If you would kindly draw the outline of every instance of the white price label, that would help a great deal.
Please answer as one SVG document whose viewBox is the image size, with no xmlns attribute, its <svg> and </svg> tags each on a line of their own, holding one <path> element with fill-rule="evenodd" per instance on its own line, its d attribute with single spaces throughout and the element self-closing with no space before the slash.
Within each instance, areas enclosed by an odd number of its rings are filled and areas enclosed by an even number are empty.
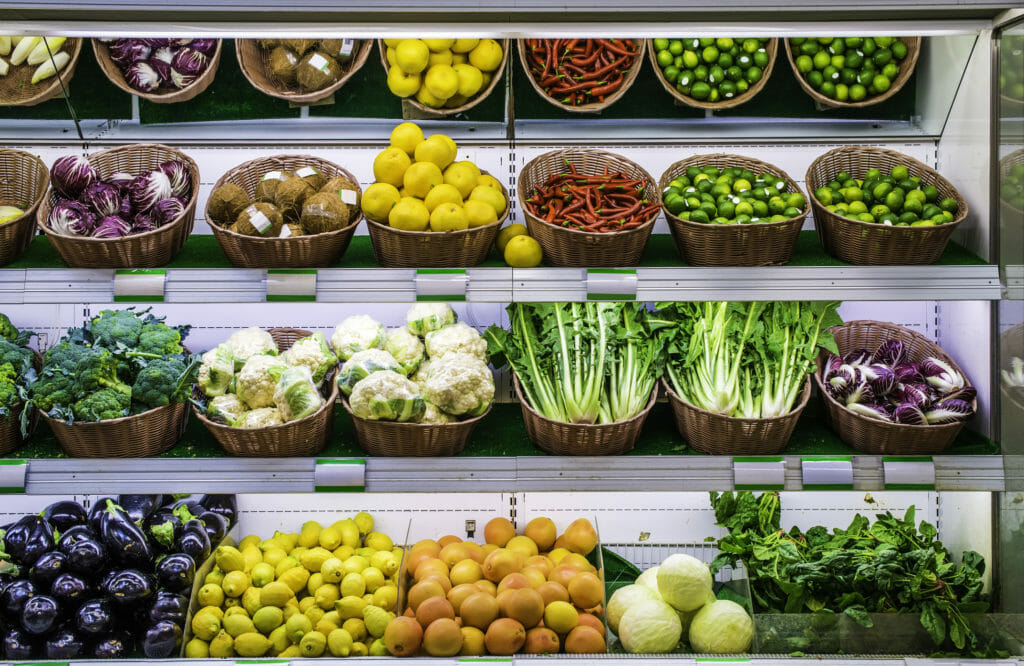
<svg viewBox="0 0 1024 666">
<path fill-rule="evenodd" d="M 764 456 L 762 457 L 735 457 L 733 462 L 734 472 L 734 489 L 739 490 L 784 490 L 785 466 L 784 459 L 780 456 Z"/>
<path fill-rule="evenodd" d="M 933 490 L 935 486 L 935 466 L 931 456 L 912 457 L 886 456 L 883 460 L 883 468 L 885 488 L 891 490 Z"/>
<path fill-rule="evenodd" d="M 365 490 L 365 459 L 353 458 L 329 458 L 327 459 L 316 459 L 314 469 L 314 492 L 361 492 Z"/>
<path fill-rule="evenodd" d="M 853 489 L 853 480 L 852 459 L 848 456 L 806 456 L 801 459 L 803 488 L 807 490 L 814 490 Z"/>
<path fill-rule="evenodd" d="M 0 461 L 0 494 L 17 494 L 24 493 L 25 489 L 28 466 L 28 462 L 25 460 L 4 459 Z"/>
</svg>

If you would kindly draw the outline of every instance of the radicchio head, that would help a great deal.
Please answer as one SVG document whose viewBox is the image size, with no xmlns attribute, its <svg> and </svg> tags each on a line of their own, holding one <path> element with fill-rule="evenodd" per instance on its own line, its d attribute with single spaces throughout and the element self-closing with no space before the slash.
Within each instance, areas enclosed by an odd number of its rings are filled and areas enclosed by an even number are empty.
<svg viewBox="0 0 1024 666">
<path fill-rule="evenodd" d="M 161 86 L 161 79 L 158 73 L 151 65 L 146 62 L 140 61 L 132 64 L 125 73 L 125 81 L 133 88 L 142 92 L 154 92 Z"/>
<path fill-rule="evenodd" d="M 78 201 L 66 200 L 55 204 L 47 216 L 47 225 L 55 232 L 62 235 L 89 235 L 97 222 L 97 218 L 86 205 Z"/>
<path fill-rule="evenodd" d="M 171 197 L 160 201 L 151 209 L 150 214 L 154 223 L 158 227 L 167 224 L 174 220 L 184 213 L 186 203 L 183 199 L 176 197 Z"/>
<path fill-rule="evenodd" d="M 122 197 L 117 187 L 103 182 L 98 181 L 89 185 L 83 192 L 80 199 L 99 217 L 103 217 L 119 213 L 122 202 Z"/>
<path fill-rule="evenodd" d="M 893 367 L 904 362 L 906 354 L 904 346 L 902 341 L 898 339 L 891 339 L 882 343 L 875 352 L 872 358 L 872 363 L 878 364 L 882 364 Z"/>
<path fill-rule="evenodd" d="M 179 160 L 170 160 L 160 164 L 158 168 L 168 176 L 171 184 L 173 196 L 182 198 L 187 200 L 191 193 L 191 177 L 189 168 L 187 164 Z"/>
<path fill-rule="evenodd" d="M 132 225 L 128 222 L 119 216 L 106 216 L 100 220 L 92 233 L 93 238 L 120 238 L 128 235 L 131 231 Z"/>
<path fill-rule="evenodd" d="M 61 194 L 68 198 L 77 198 L 87 186 L 99 178 L 94 168 L 85 157 L 74 155 L 69 155 L 58 158 L 51 168 L 50 174 L 53 187 Z"/>
<path fill-rule="evenodd" d="M 148 211 L 159 201 L 172 195 L 171 182 L 165 173 L 158 168 L 137 177 L 133 183 L 130 192 L 131 200 L 136 211 L 141 213 Z"/>
<path fill-rule="evenodd" d="M 927 425 L 927 421 L 924 413 L 918 405 L 908 403 L 904 403 L 897 406 L 893 412 L 892 419 L 897 423 L 909 425 Z"/>
<path fill-rule="evenodd" d="M 146 40 L 140 39 L 119 39 L 110 44 L 108 50 L 111 59 L 123 69 L 136 62 L 143 61 L 149 58 L 152 52 L 152 47 Z"/>
</svg>

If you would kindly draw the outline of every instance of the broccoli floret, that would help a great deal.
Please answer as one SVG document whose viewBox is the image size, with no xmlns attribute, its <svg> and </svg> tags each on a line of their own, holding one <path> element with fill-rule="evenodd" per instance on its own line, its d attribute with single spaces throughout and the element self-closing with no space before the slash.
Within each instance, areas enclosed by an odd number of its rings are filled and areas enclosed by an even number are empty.
<svg viewBox="0 0 1024 666">
<path fill-rule="evenodd" d="M 105 388 L 88 394 L 74 404 L 73 411 L 75 418 L 80 421 L 99 421 L 119 418 L 126 415 L 131 405 L 131 389 L 122 383 L 123 390 L 116 388 Z"/>
<path fill-rule="evenodd" d="M 19 374 L 10 363 L 0 363 L 0 411 L 12 406 L 21 400 L 17 384 Z"/>
<path fill-rule="evenodd" d="M 31 350 L 13 343 L 5 339 L 0 339 L 0 364 L 9 363 L 14 369 L 19 376 L 28 371 L 32 366 L 33 355 Z"/>
<path fill-rule="evenodd" d="M 35 405 L 44 412 L 48 413 L 55 407 L 73 405 L 78 396 L 78 387 L 72 374 L 57 368 L 47 368 L 41 374 L 38 380 L 33 383 L 30 388 L 30 396 Z"/>
<path fill-rule="evenodd" d="M 178 330 L 163 323 L 158 322 L 143 325 L 139 337 L 137 349 L 141 353 L 165 356 L 181 354 L 183 350 L 181 343 L 181 335 Z"/>
<path fill-rule="evenodd" d="M 54 368 L 70 373 L 74 372 L 83 354 L 90 349 L 86 346 L 65 341 L 49 349 L 44 356 L 44 368 Z"/>
<path fill-rule="evenodd" d="M 94 347 L 85 349 L 82 353 L 75 369 L 75 378 L 84 391 L 96 391 L 108 388 L 126 392 L 130 395 L 131 388 L 118 377 L 118 370 L 121 364 L 118 358 L 108 350 Z"/>
<path fill-rule="evenodd" d="M 13 325 L 8 317 L 4 314 L 0 312 L 0 337 L 9 341 L 14 341 L 18 338 L 20 333 L 17 328 Z"/>
<path fill-rule="evenodd" d="M 153 361 L 140 371 L 131 390 L 133 400 L 152 408 L 166 406 L 173 401 L 179 402 L 183 396 L 177 395 L 181 393 L 181 388 L 183 376 L 186 372 L 186 365 L 181 361 L 174 359 L 162 359 Z"/>
<path fill-rule="evenodd" d="M 142 320 L 138 318 L 137 314 L 129 310 L 102 310 L 99 317 L 92 320 L 90 329 L 95 344 L 107 347 L 116 348 L 119 344 L 132 349 L 138 345 L 143 326 Z"/>
</svg>

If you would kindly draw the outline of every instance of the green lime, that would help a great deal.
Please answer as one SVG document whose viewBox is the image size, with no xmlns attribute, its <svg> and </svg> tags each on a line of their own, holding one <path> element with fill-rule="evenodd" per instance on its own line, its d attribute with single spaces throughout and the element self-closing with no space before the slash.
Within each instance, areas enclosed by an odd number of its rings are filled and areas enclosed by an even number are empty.
<svg viewBox="0 0 1024 666">
<path fill-rule="evenodd" d="M 841 102 L 845 102 L 848 98 L 849 94 L 849 89 L 847 85 L 842 83 L 835 84 L 835 99 Z"/>
<path fill-rule="evenodd" d="M 857 219 L 863 222 L 874 223 L 875 221 L 874 217 L 869 213 L 865 212 L 857 214 Z"/>
<path fill-rule="evenodd" d="M 904 197 L 901 191 L 895 190 L 885 195 L 884 201 L 886 206 L 893 210 L 898 210 L 903 207 Z"/>
<path fill-rule="evenodd" d="M 827 206 L 833 204 L 833 190 L 827 187 L 820 187 L 815 192 L 815 196 L 820 203 Z"/>
<path fill-rule="evenodd" d="M 708 223 L 710 219 L 705 211 L 701 209 L 697 209 L 690 212 L 690 220 L 695 222 L 704 223 Z"/>
<path fill-rule="evenodd" d="M 676 80 L 676 84 L 683 86 L 690 86 L 697 80 L 693 71 L 688 69 L 680 71 Z"/>
<path fill-rule="evenodd" d="M 935 202 L 939 196 L 939 192 L 937 188 L 933 185 L 925 185 L 922 189 L 928 202 Z"/>
<path fill-rule="evenodd" d="M 717 64 L 724 69 L 728 69 L 730 67 L 734 65 L 734 60 L 733 56 L 726 52 L 722 52 L 718 59 Z"/>
<path fill-rule="evenodd" d="M 742 201 L 735 205 L 735 213 L 737 216 L 742 215 L 753 215 L 753 207 L 751 203 L 746 201 Z"/>
<path fill-rule="evenodd" d="M 921 216 L 924 218 L 932 218 L 937 215 L 941 215 L 942 211 L 940 207 L 936 206 L 935 204 L 928 203 L 923 206 Z"/>
<path fill-rule="evenodd" d="M 743 71 L 740 67 L 733 65 L 735 66 L 728 67 L 725 72 L 726 79 L 730 81 L 735 82 L 739 80 L 743 77 Z"/>
<path fill-rule="evenodd" d="M 903 212 L 912 212 L 920 216 L 923 211 L 923 205 L 918 199 L 906 198 L 903 205 Z"/>
<path fill-rule="evenodd" d="M 948 197 L 941 200 L 938 205 L 944 211 L 952 212 L 956 212 L 958 207 L 955 198 Z"/>
<path fill-rule="evenodd" d="M 755 217 L 763 217 L 769 215 L 769 208 L 768 204 L 764 201 L 756 200 L 751 203 Z"/>
<path fill-rule="evenodd" d="M 691 87 L 691 96 L 696 99 L 701 100 L 707 99 L 710 95 L 711 91 L 711 87 L 706 83 L 700 80 Z"/>
<path fill-rule="evenodd" d="M 680 70 L 673 65 L 665 68 L 663 72 L 666 79 L 671 83 L 677 82 L 680 72 Z"/>
<path fill-rule="evenodd" d="M 934 226 L 937 224 L 933 220 L 927 219 L 921 219 L 910 224 L 911 227 L 917 227 Z"/>
<path fill-rule="evenodd" d="M 749 55 L 745 53 L 741 53 L 735 60 L 735 64 L 744 69 L 754 64 L 754 59 Z M 808 55 L 802 55 L 797 58 L 798 66 L 801 58 L 803 58 L 805 63 L 807 63 L 807 71 L 813 70 L 813 59 Z"/>
<path fill-rule="evenodd" d="M 875 37 L 874 40 L 877 46 L 881 48 L 887 48 L 895 41 L 895 37 Z"/>
<path fill-rule="evenodd" d="M 656 57 L 659 66 L 663 68 L 667 67 L 673 64 L 674 57 L 669 51 L 665 50 L 659 50 Z"/>
<path fill-rule="evenodd" d="M 813 56 L 821 50 L 820 45 L 816 40 L 807 40 L 799 46 L 800 53 L 806 55 Z"/>
<path fill-rule="evenodd" d="M 733 218 L 735 215 L 735 207 L 737 206 L 730 201 L 726 200 L 718 206 L 718 212 L 720 216 L 729 219 Z"/>
<path fill-rule="evenodd" d="M 670 195 L 665 200 L 666 208 L 673 214 L 677 215 L 686 209 L 686 201 L 682 197 Z"/>
<path fill-rule="evenodd" d="M 842 55 L 833 55 L 830 59 L 830 64 L 837 69 L 841 70 L 845 65 L 846 58 Z"/>
<path fill-rule="evenodd" d="M 883 216 L 891 213 L 890 209 L 886 206 L 882 204 L 876 204 L 870 208 L 869 212 L 877 219 Z"/>
<path fill-rule="evenodd" d="M 734 44 L 734 39 L 725 37 L 727 38 L 716 38 L 715 43 L 717 47 L 721 50 L 727 50 L 732 48 Z"/>
<path fill-rule="evenodd" d="M 707 63 L 713 63 L 717 61 L 719 54 L 717 47 L 713 46 L 708 46 L 703 49 L 701 54 L 702 60 Z"/>
<path fill-rule="evenodd" d="M 862 69 L 856 76 L 856 82 L 866 88 L 871 86 L 874 76 L 873 70 Z"/>
<path fill-rule="evenodd" d="M 787 207 L 794 207 L 802 210 L 806 205 L 806 198 L 799 192 L 788 193 L 786 200 Z"/>
<path fill-rule="evenodd" d="M 786 209 L 786 202 L 779 196 L 774 196 L 769 199 L 767 203 L 769 211 L 773 214 L 780 214 Z"/>
<path fill-rule="evenodd" d="M 742 47 L 743 51 L 749 53 L 753 53 L 759 49 L 761 44 L 759 39 L 750 38 L 743 40 Z"/>
<path fill-rule="evenodd" d="M 863 201 L 863 191 L 854 187 L 848 187 L 842 190 L 842 194 L 845 201 L 847 203 L 858 201 Z"/>
<path fill-rule="evenodd" d="M 866 57 L 870 57 L 875 53 L 876 49 L 876 44 L 873 38 L 869 37 L 865 38 L 860 48 L 861 53 Z"/>
<path fill-rule="evenodd" d="M 705 64 L 701 64 L 694 68 L 694 74 L 697 81 L 707 81 L 709 73 L 709 69 Z"/>
<path fill-rule="evenodd" d="M 794 206 L 789 206 L 783 211 L 784 219 L 787 219 L 799 216 L 804 212 L 802 208 L 792 207 Z"/>
<path fill-rule="evenodd" d="M 723 98 L 728 99 L 735 97 L 738 93 L 736 83 L 730 80 L 725 80 L 719 87 L 719 91 Z"/>
<path fill-rule="evenodd" d="M 745 80 L 752 84 L 757 83 L 763 77 L 763 71 L 760 67 L 754 66 L 748 69 L 745 73 Z"/>
<path fill-rule="evenodd" d="M 767 53 L 763 48 L 754 53 L 753 56 L 754 64 L 759 67 L 763 69 L 767 66 L 769 60 Z"/>
<path fill-rule="evenodd" d="M 745 178 L 741 178 L 734 181 L 733 186 L 733 192 L 741 192 L 749 190 L 753 187 L 752 186 L 749 180 Z"/>
<path fill-rule="evenodd" d="M 835 67 L 831 65 L 827 65 L 822 71 L 822 75 L 825 81 L 832 82 L 833 84 L 840 81 L 840 77 L 839 70 Z"/>
<path fill-rule="evenodd" d="M 850 86 L 849 92 L 851 101 L 857 102 L 863 100 L 866 96 L 867 91 L 865 87 L 858 83 Z"/>
<path fill-rule="evenodd" d="M 734 223 L 739 224 L 749 224 L 752 218 L 751 215 L 745 214 L 737 214 L 734 219 Z"/>
<path fill-rule="evenodd" d="M 847 203 L 849 203 L 848 209 L 850 213 L 858 214 L 865 213 L 869 210 L 867 206 L 863 201 L 855 200 Z"/>
<path fill-rule="evenodd" d="M 831 60 L 829 54 L 825 51 L 820 51 L 813 56 L 813 62 L 815 69 L 823 69 L 830 64 Z"/>
<path fill-rule="evenodd" d="M 656 52 L 667 49 L 669 45 L 669 40 L 666 38 L 655 38 L 653 41 Z"/>
<path fill-rule="evenodd" d="M 873 63 L 878 67 L 882 67 L 891 62 L 892 58 L 892 52 L 884 48 L 878 50 L 873 54 L 872 59 Z"/>
<path fill-rule="evenodd" d="M 856 49 L 860 47 L 864 39 L 860 37 L 847 37 L 845 39 L 846 45 L 848 49 Z"/>
<path fill-rule="evenodd" d="M 862 55 L 856 51 L 848 51 L 845 55 L 845 66 L 855 70 L 860 68 L 864 60 Z"/>
<path fill-rule="evenodd" d="M 820 92 L 827 97 L 835 99 L 836 95 L 836 90 L 835 85 L 833 82 L 826 80 L 819 87 Z"/>
<path fill-rule="evenodd" d="M 890 62 L 883 67 L 881 73 L 884 77 L 885 76 L 891 80 L 895 79 L 899 73 L 899 67 L 894 63 Z"/>
<path fill-rule="evenodd" d="M 698 66 L 699 62 L 699 58 L 696 52 L 691 50 L 688 50 L 682 53 L 683 65 L 688 69 L 692 69 Z"/>
<path fill-rule="evenodd" d="M 871 86 L 878 95 L 885 92 L 891 87 L 891 82 L 889 78 L 880 74 L 873 77 Z"/>
<path fill-rule="evenodd" d="M 919 216 L 915 213 L 911 211 L 905 211 L 898 216 L 899 223 L 904 224 L 909 224 L 918 220 Z"/>
<path fill-rule="evenodd" d="M 824 79 L 820 71 L 815 70 L 808 73 L 807 78 L 808 83 L 815 89 L 819 89 L 824 81 Z"/>
<path fill-rule="evenodd" d="M 840 81 L 845 85 L 849 87 L 857 83 L 857 72 L 850 68 L 843 68 L 840 72 Z"/>
<path fill-rule="evenodd" d="M 833 54 L 841 54 L 845 51 L 846 47 L 845 42 L 843 38 L 836 37 L 832 39 L 828 46 L 829 52 Z"/>
<path fill-rule="evenodd" d="M 749 83 L 745 79 L 741 79 L 736 82 L 737 92 L 739 94 L 746 92 L 749 88 Z"/>
<path fill-rule="evenodd" d="M 717 65 L 710 67 L 708 75 L 708 82 L 712 84 L 717 85 L 725 80 L 725 73 L 723 69 Z"/>
<path fill-rule="evenodd" d="M 909 169 L 904 165 L 897 165 L 892 168 L 890 174 L 895 181 L 901 181 L 905 180 L 909 178 Z"/>
<path fill-rule="evenodd" d="M 898 60 L 903 60 L 906 56 L 908 51 L 907 46 L 904 42 L 897 40 L 891 44 L 891 49 L 893 57 Z"/>
</svg>

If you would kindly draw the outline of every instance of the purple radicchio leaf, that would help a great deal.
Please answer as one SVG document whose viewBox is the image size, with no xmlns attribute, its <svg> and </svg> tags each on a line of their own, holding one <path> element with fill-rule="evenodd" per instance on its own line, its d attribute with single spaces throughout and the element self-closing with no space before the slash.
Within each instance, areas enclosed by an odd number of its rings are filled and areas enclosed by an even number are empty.
<svg viewBox="0 0 1024 666">
<path fill-rule="evenodd" d="M 134 215 L 134 209 L 128 191 L 123 193 L 120 209 L 116 214 L 125 219 L 131 219 Z"/>
<path fill-rule="evenodd" d="M 129 67 L 125 74 L 125 80 L 131 87 L 141 92 L 154 92 L 160 87 L 161 79 L 157 71 L 150 65 L 146 62 L 136 62 Z"/>
<path fill-rule="evenodd" d="M 166 38 L 144 38 L 139 40 L 145 43 L 149 46 L 154 49 L 158 49 L 165 46 L 169 44 L 170 40 Z"/>
<path fill-rule="evenodd" d="M 108 47 L 108 52 L 111 58 L 123 71 L 133 63 L 143 61 L 149 58 L 152 52 L 152 46 L 143 39 L 119 39 L 112 43 Z"/>
<path fill-rule="evenodd" d="M 170 160 L 160 164 L 157 168 L 164 172 L 168 177 L 170 181 L 172 190 L 172 195 L 187 200 L 191 193 L 191 176 L 189 166 L 185 163 L 179 160 Z"/>
<path fill-rule="evenodd" d="M 99 217 L 117 214 L 120 210 L 122 202 L 122 197 L 117 187 L 103 182 L 98 181 L 89 185 L 83 192 L 80 199 Z"/>
<path fill-rule="evenodd" d="M 919 364 L 912 362 L 905 362 L 892 367 L 896 375 L 898 383 L 913 383 L 923 381 L 923 377 L 921 374 Z"/>
<path fill-rule="evenodd" d="M 923 409 L 930 405 L 932 399 L 926 386 L 922 384 L 906 384 L 898 383 L 889 397 L 899 403 L 907 403 L 915 405 Z"/>
<path fill-rule="evenodd" d="M 85 157 L 74 155 L 69 155 L 58 158 L 50 169 L 51 182 L 55 190 L 66 197 L 73 199 L 78 197 L 90 184 L 98 179 L 98 175 L 95 169 Z"/>
<path fill-rule="evenodd" d="M 153 220 L 157 227 L 162 226 L 171 222 L 176 219 L 184 213 L 186 203 L 183 199 L 176 197 L 171 197 L 160 201 L 154 206 L 150 212 Z"/>
<path fill-rule="evenodd" d="M 194 40 L 188 37 L 182 38 L 172 38 L 168 39 L 168 44 L 172 46 L 189 46 Z"/>
<path fill-rule="evenodd" d="M 857 414 L 881 421 L 892 421 L 891 416 L 888 411 L 884 406 L 876 404 L 853 403 L 847 405 L 847 408 Z"/>
<path fill-rule="evenodd" d="M 875 396 L 870 382 L 860 376 L 857 383 L 853 384 L 853 388 L 845 395 L 845 403 L 848 407 L 853 404 L 861 403 L 866 404 L 875 402 Z"/>
<path fill-rule="evenodd" d="M 160 85 L 172 83 L 172 74 L 171 65 L 166 61 L 156 58 L 152 58 L 146 62 L 156 73 L 160 80 Z"/>
<path fill-rule="evenodd" d="M 898 339 L 891 339 L 882 343 L 875 352 L 872 358 L 872 363 L 877 364 L 883 364 L 890 367 L 894 367 L 904 362 L 906 355 L 905 349 L 902 341 Z"/>
<path fill-rule="evenodd" d="M 892 391 L 896 384 L 896 375 L 888 366 L 879 364 L 873 364 L 862 368 L 865 377 L 870 384 L 873 392 L 876 397 L 883 397 Z"/>
<path fill-rule="evenodd" d="M 217 39 L 207 38 L 200 38 L 191 40 L 190 47 L 195 50 L 207 56 L 212 56 L 217 47 Z"/>
<path fill-rule="evenodd" d="M 106 238 L 108 239 L 126 237 L 131 231 L 132 225 L 121 217 L 112 215 L 101 218 L 92 233 L 92 237 L 97 238 Z"/>
<path fill-rule="evenodd" d="M 170 65 L 172 62 L 177 49 L 170 46 L 163 46 L 156 49 L 153 53 L 151 59 L 160 61 Z"/>
<path fill-rule="evenodd" d="M 173 60 L 171 74 L 174 85 L 179 88 L 184 88 L 193 83 L 199 75 L 205 71 L 209 64 L 209 58 L 197 50 L 186 47 L 178 51 Z"/>
<path fill-rule="evenodd" d="M 950 365 L 943 360 L 933 357 L 927 357 L 921 364 L 921 370 L 926 380 L 927 384 L 935 389 L 943 396 L 964 387 L 966 383 L 963 376 Z"/>
<path fill-rule="evenodd" d="M 850 352 L 843 357 L 844 363 L 849 365 L 858 366 L 867 364 L 871 361 L 872 355 L 867 349 L 859 348 Z"/>
<path fill-rule="evenodd" d="M 934 405 L 932 408 L 925 412 L 925 417 L 929 424 L 937 424 L 950 423 L 962 420 L 965 420 L 973 414 L 973 410 L 970 404 L 964 400 L 956 399 L 946 399 Z"/>
<path fill-rule="evenodd" d="M 47 225 L 55 232 L 62 235 L 76 236 L 89 235 L 97 223 L 97 219 L 85 204 L 72 200 L 67 200 L 55 204 L 47 216 Z"/>
<path fill-rule="evenodd" d="M 103 181 L 116 187 L 117 187 L 122 194 L 127 193 L 135 177 L 133 175 L 123 172 L 118 172 Z"/>
<path fill-rule="evenodd" d="M 927 421 L 924 413 L 919 406 L 911 403 L 902 403 L 895 408 L 892 415 L 892 419 L 897 423 L 909 425 L 927 425 Z"/>
<path fill-rule="evenodd" d="M 170 180 L 163 171 L 157 169 L 141 175 L 132 183 L 130 194 L 131 200 L 137 212 L 145 212 L 149 210 L 159 201 L 172 196 L 172 189 Z"/>
<path fill-rule="evenodd" d="M 975 400 L 977 393 L 976 389 L 972 386 L 965 386 L 962 388 L 954 391 L 946 395 L 942 398 L 943 401 L 953 399 L 961 400 L 969 403 Z"/>
<path fill-rule="evenodd" d="M 156 223 L 151 214 L 143 213 L 134 217 L 131 228 L 131 234 L 137 234 L 144 233 L 156 230 L 160 226 Z"/>
</svg>

